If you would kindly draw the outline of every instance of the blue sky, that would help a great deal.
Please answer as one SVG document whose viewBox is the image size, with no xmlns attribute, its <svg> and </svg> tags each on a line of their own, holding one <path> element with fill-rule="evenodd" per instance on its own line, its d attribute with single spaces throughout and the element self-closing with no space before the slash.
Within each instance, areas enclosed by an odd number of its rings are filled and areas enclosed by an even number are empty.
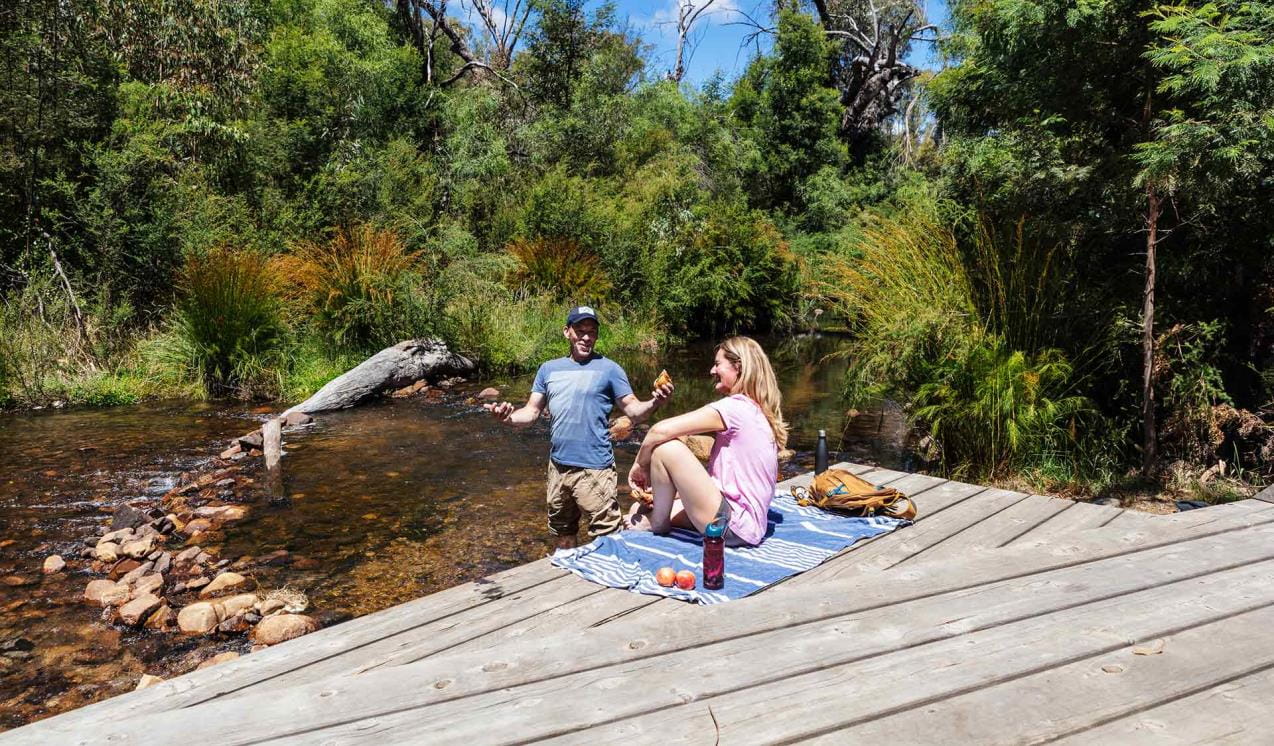
<svg viewBox="0 0 1274 746">
<path fill-rule="evenodd" d="M 716 0 L 698 23 L 694 36 L 697 43 L 687 66 L 687 81 L 696 85 L 701 84 L 719 70 L 730 80 L 743 72 L 750 59 L 756 52 L 756 44 L 743 49 L 742 44 L 753 29 L 741 24 L 744 20 L 743 12 L 762 22 L 769 22 L 768 10 L 773 6 L 772 0 Z M 650 55 L 651 74 L 659 74 L 671 68 L 675 59 L 677 0 L 618 0 L 616 4 L 620 20 L 626 19 L 632 29 L 654 48 Z M 931 22 L 944 23 L 946 18 L 946 0 L 926 0 L 926 11 Z M 770 38 L 762 37 L 760 41 L 763 48 L 768 48 Z M 920 64 L 925 64 L 928 56 L 919 57 Z"/>
<path fill-rule="evenodd" d="M 769 14 L 774 0 L 715 0 L 696 24 L 691 36 L 685 81 L 693 85 L 700 85 L 719 71 L 728 81 L 739 77 L 759 48 L 767 51 L 773 38 L 763 33 L 745 46 L 745 42 L 755 29 L 747 24 L 747 16 L 767 24 L 771 22 Z M 675 60 L 676 26 L 678 0 L 615 0 L 618 24 L 627 26 L 649 45 L 647 74 L 653 77 L 662 75 L 672 68 Z M 922 0 L 931 22 L 941 24 L 946 22 L 946 0 Z M 917 45 L 912 55 L 912 63 L 924 66 L 931 64 L 928 45 Z M 463 18 L 469 5 L 461 0 L 457 9 Z M 500 0 L 488 0 L 498 11 L 506 4 Z M 596 8 L 603 0 L 589 0 L 588 7 Z M 469 15 L 466 20 L 476 26 L 476 16 Z"/>
</svg>

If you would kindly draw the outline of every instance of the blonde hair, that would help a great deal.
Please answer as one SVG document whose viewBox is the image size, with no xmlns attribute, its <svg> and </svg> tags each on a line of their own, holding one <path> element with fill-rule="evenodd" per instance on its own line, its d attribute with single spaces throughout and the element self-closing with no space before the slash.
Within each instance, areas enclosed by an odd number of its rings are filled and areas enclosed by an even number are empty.
<svg viewBox="0 0 1274 746">
<path fill-rule="evenodd" d="M 761 409 L 770 425 L 778 448 L 783 449 L 786 445 L 788 433 L 787 424 L 783 421 L 781 409 L 781 395 L 773 369 L 765 352 L 755 340 L 744 336 L 732 336 L 723 341 L 715 348 L 724 353 L 726 359 L 738 369 L 739 375 L 731 394 L 742 393 L 754 401 Z"/>
</svg>

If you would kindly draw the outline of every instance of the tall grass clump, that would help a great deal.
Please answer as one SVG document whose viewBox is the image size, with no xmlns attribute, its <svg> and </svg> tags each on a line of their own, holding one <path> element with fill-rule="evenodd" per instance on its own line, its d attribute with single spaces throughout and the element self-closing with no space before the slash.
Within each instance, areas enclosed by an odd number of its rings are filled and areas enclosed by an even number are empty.
<svg viewBox="0 0 1274 746">
<path fill-rule="evenodd" d="M 974 232 L 966 248 L 940 217 L 936 205 L 920 203 L 890 215 L 870 214 L 858 239 L 825 260 L 827 282 L 824 291 L 855 332 L 846 384 L 848 398 L 860 402 L 884 396 L 903 401 L 919 426 L 933 437 L 945 468 L 950 472 L 992 476 L 1066 458 L 1077 464 L 1083 449 L 1081 426 L 1096 416 L 1088 400 L 1076 392 L 1076 372 L 1062 350 L 1047 344 L 1048 311 L 1032 291 L 1051 286 L 1052 257 L 1049 250 L 1038 250 L 1019 232 L 1017 240 L 999 241 L 997 232 L 985 228 Z M 1025 261 L 1028 252 L 1043 261 Z"/>
<path fill-rule="evenodd" d="M 601 258 L 587 249 L 577 240 L 569 238 L 522 238 L 509 243 L 508 251 L 517 261 L 517 266 L 510 279 L 514 285 L 527 287 L 533 291 L 548 293 L 558 298 L 595 303 L 611 295 L 612 286 L 601 266 Z"/>
<path fill-rule="evenodd" d="M 180 294 L 167 332 L 156 341 L 152 353 L 168 374 L 180 380 L 195 380 L 207 395 L 252 398 L 276 394 L 284 364 L 288 334 L 276 281 L 267 261 L 257 253 L 221 248 L 187 258 L 179 282 Z"/>
<path fill-rule="evenodd" d="M 285 292 L 295 301 L 318 337 L 330 341 L 337 350 L 368 352 L 403 340 L 428 334 L 435 330 L 440 299 L 431 282 L 433 273 L 421 252 L 410 250 L 397 232 L 366 225 L 338 230 L 329 242 L 303 241 L 295 245 L 290 253 L 274 259 L 274 271 L 290 282 Z"/>
</svg>

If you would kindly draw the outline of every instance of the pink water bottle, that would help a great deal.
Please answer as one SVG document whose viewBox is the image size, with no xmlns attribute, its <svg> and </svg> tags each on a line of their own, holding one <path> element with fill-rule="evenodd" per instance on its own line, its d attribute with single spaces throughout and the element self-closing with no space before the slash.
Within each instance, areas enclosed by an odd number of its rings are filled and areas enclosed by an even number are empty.
<svg viewBox="0 0 1274 746">
<path fill-rule="evenodd" d="M 707 526 L 704 533 L 703 542 L 703 557 L 702 561 L 703 587 L 710 590 L 718 590 L 723 587 L 725 578 L 724 563 L 724 539 L 725 525 L 723 521 L 717 520 Z"/>
</svg>

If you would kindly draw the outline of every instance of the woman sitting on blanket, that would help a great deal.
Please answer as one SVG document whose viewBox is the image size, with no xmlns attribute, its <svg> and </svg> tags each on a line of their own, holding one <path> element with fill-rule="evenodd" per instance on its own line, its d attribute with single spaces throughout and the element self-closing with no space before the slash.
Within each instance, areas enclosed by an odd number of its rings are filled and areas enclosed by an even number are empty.
<svg viewBox="0 0 1274 746">
<path fill-rule="evenodd" d="M 653 491 L 652 504 L 635 503 L 627 519 L 627 528 L 665 533 L 673 526 L 702 530 L 719 518 L 727 523 L 726 543 L 757 545 L 765 538 L 768 510 L 776 488 L 778 451 L 785 446 L 788 431 L 781 414 L 781 396 L 772 367 L 760 344 L 749 338 L 735 335 L 718 344 L 711 372 L 715 390 L 726 397 L 692 412 L 662 420 L 653 426 L 645 436 L 629 476 L 630 488 Z M 715 434 L 715 442 L 706 469 L 678 437 L 703 433 Z"/>
</svg>

